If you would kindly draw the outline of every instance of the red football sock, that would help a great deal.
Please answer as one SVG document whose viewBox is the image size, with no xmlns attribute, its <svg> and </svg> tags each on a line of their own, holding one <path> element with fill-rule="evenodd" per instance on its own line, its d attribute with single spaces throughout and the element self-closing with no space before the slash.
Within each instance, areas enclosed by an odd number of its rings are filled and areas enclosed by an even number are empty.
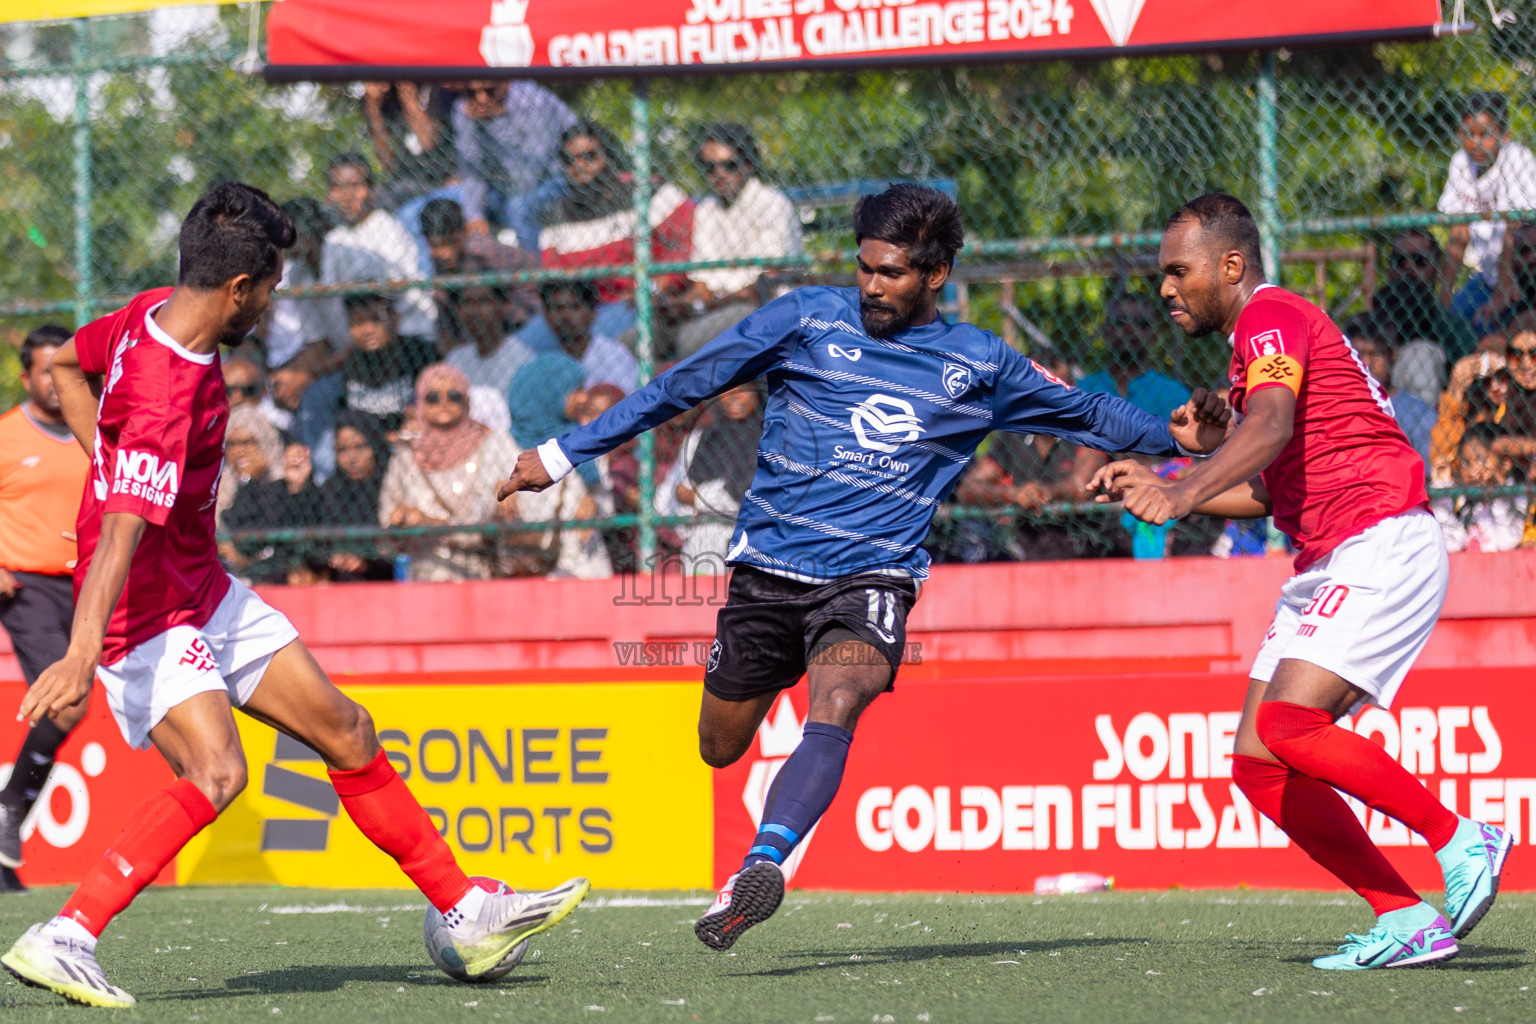
<svg viewBox="0 0 1536 1024">
<path fill-rule="evenodd" d="M 1282 701 L 1263 701 L 1255 718 L 1259 739 L 1282 762 L 1300 772 L 1335 786 L 1419 833 L 1436 852 L 1451 842 L 1458 825 L 1458 817 L 1444 807 L 1428 790 L 1381 747 L 1345 729 L 1334 727 L 1331 712 Z"/>
<path fill-rule="evenodd" d="M 440 912 L 446 913 L 467 894 L 472 885 L 430 819 L 381 750 L 374 760 L 359 770 L 328 772 L 343 807 L 366 837 L 398 862 L 401 868 Z"/>
<path fill-rule="evenodd" d="M 1233 755 L 1233 779 L 1252 804 L 1290 837 L 1306 853 L 1366 900 L 1376 915 L 1416 905 L 1422 900 L 1371 841 L 1348 805 L 1332 787 L 1276 762 L 1242 755 Z"/>
<path fill-rule="evenodd" d="M 60 916 L 73 919 L 98 938 L 110 920 L 127 907 L 142 889 L 151 883 L 187 842 L 217 817 L 217 811 L 205 795 L 192 782 L 181 778 L 140 805 L 126 820 L 122 831 L 89 872 L 60 912 Z"/>
</svg>

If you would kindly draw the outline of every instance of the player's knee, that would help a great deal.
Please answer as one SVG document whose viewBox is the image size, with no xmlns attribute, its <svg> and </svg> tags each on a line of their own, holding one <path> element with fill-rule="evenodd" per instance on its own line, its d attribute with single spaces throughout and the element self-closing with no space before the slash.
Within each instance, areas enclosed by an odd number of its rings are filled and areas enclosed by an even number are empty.
<svg viewBox="0 0 1536 1024">
<path fill-rule="evenodd" d="M 850 680 L 834 684 L 815 696 L 812 702 L 812 718 L 852 731 L 856 725 L 861 713 L 882 689 L 884 684 L 877 686 L 872 682 L 857 682 Z"/>
<path fill-rule="evenodd" d="M 701 733 L 699 739 L 699 748 L 701 759 L 712 768 L 724 768 L 736 762 L 745 752 L 751 741 L 750 735 L 745 743 L 735 742 L 731 738 Z"/>
<path fill-rule="evenodd" d="M 373 719 L 365 707 L 353 701 L 347 701 L 345 707 L 341 709 L 333 740 L 329 759 L 334 767 L 349 770 L 363 767 L 377 755 L 380 749 Z"/>
<path fill-rule="evenodd" d="M 1273 755 L 1288 763 L 1301 753 L 1318 730 L 1332 727 L 1332 718 L 1326 711 L 1284 701 L 1274 700 L 1260 703 L 1254 721 L 1255 731 L 1260 741 Z"/>
<path fill-rule="evenodd" d="M 211 757 L 203 763 L 189 767 L 185 775 L 221 813 L 244 790 L 248 781 L 248 770 L 242 753 L 236 749 L 232 755 L 222 754 Z"/>
</svg>

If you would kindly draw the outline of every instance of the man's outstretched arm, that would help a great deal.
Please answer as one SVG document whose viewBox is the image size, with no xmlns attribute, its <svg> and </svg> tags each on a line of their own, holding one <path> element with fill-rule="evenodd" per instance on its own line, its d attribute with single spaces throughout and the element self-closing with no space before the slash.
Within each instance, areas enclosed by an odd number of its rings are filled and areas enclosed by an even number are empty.
<svg viewBox="0 0 1536 1024">
<path fill-rule="evenodd" d="M 1216 450 L 1226 438 L 1231 412 L 1222 397 L 1198 388 L 1187 404 L 1171 411 L 1169 421 L 1162 420 L 1113 395 L 1084 392 L 1049 375 L 1029 359 L 1005 347 L 994 399 L 994 425 L 999 429 L 1022 433 L 1043 433 L 1096 450 L 1108 452 L 1137 452 L 1168 457 L 1189 453 L 1202 454 Z"/>
<path fill-rule="evenodd" d="M 74 614 L 69 646 L 64 657 L 45 670 L 25 695 L 17 718 L 35 725 L 43 718 L 76 704 L 88 697 L 100 659 L 109 622 L 125 587 L 131 561 L 148 525 L 146 518 L 129 513 L 115 512 L 103 516 L 101 537 L 88 570 Z"/>
<path fill-rule="evenodd" d="M 639 434 L 667 422 L 709 398 L 761 376 L 786 356 L 800 327 L 801 309 L 798 293 L 792 293 L 760 309 L 666 371 L 586 425 L 522 453 L 512 474 L 497 490 L 498 502 L 521 490 L 541 491 L 570 472 L 576 465 L 601 456 Z"/>
<path fill-rule="evenodd" d="M 1193 509 L 1191 513 L 1229 519 L 1265 518 L 1272 513 L 1272 500 L 1261 478 L 1256 476 L 1212 497 Z M 1108 464 L 1097 470 L 1087 484 L 1086 489 L 1100 504 L 1123 501 L 1128 490 L 1139 485 L 1166 486 L 1169 482 L 1133 460 L 1123 460 Z"/>
<path fill-rule="evenodd" d="M 1156 525 L 1216 506 L 1211 504 L 1221 497 L 1224 507 L 1234 489 L 1246 486 L 1272 463 L 1292 437 L 1296 395 L 1288 387 L 1268 387 L 1249 393 L 1246 417 L 1216 454 L 1175 482 L 1160 480 L 1135 482 L 1122 490 L 1126 510 L 1139 519 Z M 1230 518 L 1246 518 L 1251 516 L 1228 513 L 1211 513 L 1226 515 Z"/>
</svg>

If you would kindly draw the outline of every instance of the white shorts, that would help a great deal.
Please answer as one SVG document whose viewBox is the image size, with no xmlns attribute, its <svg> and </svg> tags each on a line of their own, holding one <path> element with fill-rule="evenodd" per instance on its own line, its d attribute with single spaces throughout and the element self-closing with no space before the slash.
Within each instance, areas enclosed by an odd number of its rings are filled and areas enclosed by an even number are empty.
<svg viewBox="0 0 1536 1024">
<path fill-rule="evenodd" d="M 1367 703 L 1389 707 L 1408 670 L 1429 639 L 1445 599 L 1448 581 L 1448 557 L 1439 524 L 1429 512 L 1414 511 L 1385 520 L 1344 541 L 1324 558 L 1284 583 L 1274 619 L 1250 672 L 1252 678 L 1269 683 L 1281 659 L 1301 660 L 1335 673 L 1368 694 Z"/>
<path fill-rule="evenodd" d="M 243 705 L 256 689 L 273 655 L 298 638 L 298 633 L 284 615 L 264 603 L 249 587 L 231 577 L 230 588 L 209 621 L 200 628 L 189 625 L 176 626 L 132 648 L 120 662 L 97 668 L 97 676 L 106 692 L 109 706 L 129 746 L 146 750 L 150 746 L 148 735 L 170 709 L 204 691 L 226 691 L 233 706 Z"/>
</svg>

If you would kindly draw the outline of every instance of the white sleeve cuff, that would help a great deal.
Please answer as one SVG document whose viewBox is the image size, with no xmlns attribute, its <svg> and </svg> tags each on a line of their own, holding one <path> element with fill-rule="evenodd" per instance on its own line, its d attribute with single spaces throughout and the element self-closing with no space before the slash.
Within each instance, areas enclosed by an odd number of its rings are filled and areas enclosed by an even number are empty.
<svg viewBox="0 0 1536 1024">
<path fill-rule="evenodd" d="M 558 440 L 552 438 L 538 446 L 536 450 L 546 471 L 550 475 L 552 482 L 557 482 L 569 474 L 574 467 L 559 445 Z"/>
</svg>

